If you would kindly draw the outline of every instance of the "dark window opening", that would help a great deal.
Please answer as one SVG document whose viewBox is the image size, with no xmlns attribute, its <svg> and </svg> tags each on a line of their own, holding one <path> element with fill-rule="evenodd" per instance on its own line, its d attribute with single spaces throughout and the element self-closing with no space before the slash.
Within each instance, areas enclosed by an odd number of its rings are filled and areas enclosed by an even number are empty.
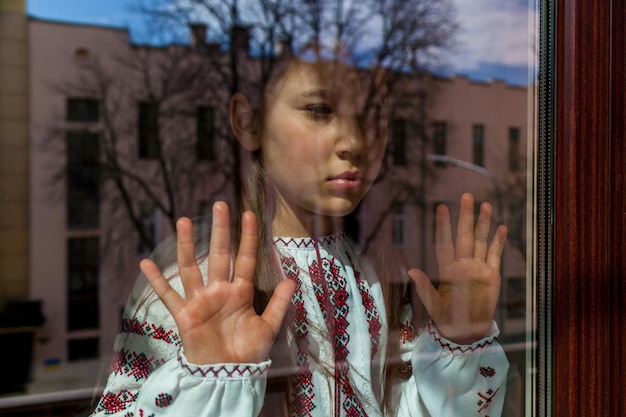
<svg viewBox="0 0 626 417">
<path fill-rule="evenodd" d="M 473 164 L 480 166 L 484 166 L 484 138 L 485 130 L 484 125 L 474 125 L 472 132 L 472 146 Z"/>
<path fill-rule="evenodd" d="M 404 205 L 398 204 L 394 209 L 392 217 L 392 242 L 394 246 L 403 246 L 405 243 L 405 209 Z"/>
<path fill-rule="evenodd" d="M 520 148 L 520 128 L 515 127 L 511 127 L 509 130 L 509 167 L 511 171 L 517 171 L 520 167 Z"/>
<path fill-rule="evenodd" d="M 447 126 L 445 122 L 435 122 L 433 125 L 433 150 L 434 154 L 439 155 L 446 155 L 447 135 Z"/>
<path fill-rule="evenodd" d="M 139 256 L 149 256 L 156 245 L 157 232 L 158 226 L 158 210 L 156 204 L 152 201 L 141 201 L 139 207 L 139 220 L 144 236 L 145 240 L 139 235 L 137 251 Z"/>
<path fill-rule="evenodd" d="M 212 161 L 216 159 L 215 129 L 214 122 L 214 108 L 209 106 L 199 106 L 197 109 L 197 156 L 198 160 Z"/>
<path fill-rule="evenodd" d="M 392 144 L 391 148 L 392 152 L 393 164 L 397 166 L 407 166 L 407 123 L 406 119 L 394 119 L 391 124 Z"/>
<path fill-rule="evenodd" d="M 66 120 L 73 122 L 97 122 L 99 119 L 99 103 L 97 99 L 77 98 L 71 98 L 66 100 Z"/>
<path fill-rule="evenodd" d="M 68 361 L 76 361 L 94 359 L 99 359 L 99 338 L 86 338 L 84 339 L 72 339 L 68 341 Z"/>
<path fill-rule="evenodd" d="M 68 240 L 67 252 L 68 277 L 67 281 L 68 301 L 67 322 L 68 330 L 99 329 L 99 238 L 73 238 Z"/>
<path fill-rule="evenodd" d="M 160 154 L 159 132 L 158 119 L 158 107 L 156 103 L 140 102 L 139 104 L 138 121 L 139 157 L 142 158 L 151 159 L 158 158 Z"/>
<path fill-rule="evenodd" d="M 67 154 L 67 222 L 69 229 L 82 229 L 97 228 L 99 224 L 99 207 L 100 203 L 99 188 L 99 135 L 83 132 L 68 132 L 66 136 Z"/>
</svg>

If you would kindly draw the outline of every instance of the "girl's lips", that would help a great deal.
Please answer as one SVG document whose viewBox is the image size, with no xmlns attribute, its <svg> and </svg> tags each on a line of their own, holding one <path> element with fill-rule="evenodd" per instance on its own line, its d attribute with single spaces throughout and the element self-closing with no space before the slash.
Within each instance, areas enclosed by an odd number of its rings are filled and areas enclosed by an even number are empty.
<svg viewBox="0 0 626 417">
<path fill-rule="evenodd" d="M 332 188 L 341 190 L 346 189 L 353 189 L 361 187 L 362 180 L 358 173 L 345 173 L 340 175 L 328 178 L 328 181 Z"/>
</svg>

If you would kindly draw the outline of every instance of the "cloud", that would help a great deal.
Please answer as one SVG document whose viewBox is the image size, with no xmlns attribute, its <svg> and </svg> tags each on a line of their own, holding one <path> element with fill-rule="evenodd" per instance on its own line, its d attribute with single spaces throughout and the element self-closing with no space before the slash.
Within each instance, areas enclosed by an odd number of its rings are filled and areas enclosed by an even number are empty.
<svg viewBox="0 0 626 417">
<path fill-rule="evenodd" d="M 460 29 L 458 35 L 459 42 L 451 57 L 452 65 L 456 71 L 460 71 L 476 69 L 487 63 L 519 67 L 528 65 L 529 53 L 532 49 L 534 33 L 530 33 L 533 26 L 528 24 L 535 18 L 530 6 L 531 0 L 453 0 L 457 8 Z"/>
<path fill-rule="evenodd" d="M 456 6 L 458 22 L 460 27 L 455 45 L 452 50 L 446 53 L 441 67 L 434 70 L 446 74 L 462 73 L 478 79 L 501 78 L 516 84 L 526 83 L 529 64 L 529 58 L 535 30 L 531 24 L 535 17 L 533 10 L 534 0 L 448 0 Z M 213 18 L 193 0 L 175 0 L 168 3 L 169 7 L 176 7 L 195 11 L 195 20 L 208 22 L 211 34 L 218 40 L 220 23 Z M 370 22 L 372 30 L 366 31 L 359 44 L 360 48 L 375 45 L 378 40 L 377 21 Z M 242 8 L 246 18 L 245 11 L 254 13 L 252 20 L 257 19 L 256 8 L 251 6 Z M 257 4 L 252 0 L 240 0 L 246 4 Z"/>
</svg>

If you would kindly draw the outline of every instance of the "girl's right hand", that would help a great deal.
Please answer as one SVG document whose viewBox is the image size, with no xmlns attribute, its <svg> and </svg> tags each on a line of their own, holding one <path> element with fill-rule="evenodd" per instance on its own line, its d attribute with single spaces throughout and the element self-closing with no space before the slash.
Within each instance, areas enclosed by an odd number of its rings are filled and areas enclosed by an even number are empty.
<svg viewBox="0 0 626 417">
<path fill-rule="evenodd" d="M 185 299 L 175 291 L 152 260 L 147 259 L 141 260 L 140 267 L 153 288 L 175 320 L 187 359 L 192 363 L 198 365 L 225 363 L 258 363 L 265 360 L 278 334 L 295 289 L 295 283 L 289 279 L 281 280 L 262 315 L 256 314 L 253 304 L 258 234 L 256 216 L 251 212 L 245 212 L 242 217 L 242 235 L 238 254 L 235 262 L 232 282 L 230 278 L 231 255 L 229 209 L 225 202 L 217 202 L 213 207 L 213 219 L 207 268 L 208 282 L 204 284 L 201 271 L 196 261 L 191 220 L 183 217 L 176 222 L 178 266 L 185 294 Z"/>
</svg>

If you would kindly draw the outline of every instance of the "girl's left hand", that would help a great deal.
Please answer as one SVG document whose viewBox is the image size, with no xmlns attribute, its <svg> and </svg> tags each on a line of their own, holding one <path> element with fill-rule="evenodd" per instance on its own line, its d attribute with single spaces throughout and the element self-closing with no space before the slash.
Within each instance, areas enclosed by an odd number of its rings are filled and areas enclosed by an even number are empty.
<svg viewBox="0 0 626 417">
<path fill-rule="evenodd" d="M 419 269 L 410 269 L 409 274 L 416 284 L 416 291 L 441 335 L 450 341 L 460 344 L 470 344 L 486 336 L 489 332 L 499 297 L 501 284 L 500 264 L 507 233 L 507 227 L 499 225 L 489 246 L 488 239 L 491 220 L 491 204 L 482 203 L 476 224 L 474 227 L 474 200 L 472 194 L 464 194 L 461 198 L 456 244 L 452 240 L 450 216 L 447 206 L 441 205 L 436 209 L 436 252 L 439 274 L 439 286 L 435 288 L 426 274 Z"/>
</svg>

